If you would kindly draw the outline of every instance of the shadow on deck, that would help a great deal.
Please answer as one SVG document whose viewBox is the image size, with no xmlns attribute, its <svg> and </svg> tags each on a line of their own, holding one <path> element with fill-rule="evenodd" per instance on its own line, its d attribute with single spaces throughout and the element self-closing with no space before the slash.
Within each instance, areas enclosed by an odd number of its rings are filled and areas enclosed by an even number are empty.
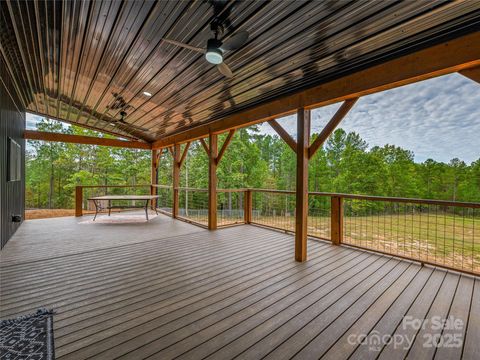
<svg viewBox="0 0 480 360">
<path fill-rule="evenodd" d="M 203 359 L 228 359 L 238 356 L 243 359 L 332 358 L 423 358 L 474 359 L 480 350 L 480 279 L 369 252 L 319 241 L 309 240 L 309 261 L 300 264 L 293 260 L 293 236 L 253 226 L 244 225 L 211 232 L 161 215 L 146 223 L 130 217 L 131 223 L 92 223 L 90 217 L 50 219 L 26 221 L 1 253 L 1 318 L 7 318 L 33 311 L 40 307 L 54 308 L 56 356 L 61 359 L 114 358 Z M 432 321 L 437 317 L 458 319 L 456 329 L 432 329 Z M 432 336 L 439 336 L 457 346 L 430 346 Z M 407 319 L 429 320 L 423 330 Z M 397 341 L 386 344 L 392 334 Z"/>
</svg>

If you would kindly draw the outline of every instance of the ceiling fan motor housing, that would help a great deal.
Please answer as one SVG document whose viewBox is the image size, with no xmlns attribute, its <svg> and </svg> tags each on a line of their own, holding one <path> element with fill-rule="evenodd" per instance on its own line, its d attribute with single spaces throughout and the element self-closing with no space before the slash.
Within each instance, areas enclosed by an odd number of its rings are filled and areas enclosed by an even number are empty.
<svg viewBox="0 0 480 360">
<path fill-rule="evenodd" d="M 209 63 L 215 64 L 219 64 L 223 62 L 223 52 L 220 47 L 221 47 L 222 43 L 220 40 L 213 38 L 208 40 L 207 45 L 207 51 L 205 55 L 206 59 Z"/>
</svg>

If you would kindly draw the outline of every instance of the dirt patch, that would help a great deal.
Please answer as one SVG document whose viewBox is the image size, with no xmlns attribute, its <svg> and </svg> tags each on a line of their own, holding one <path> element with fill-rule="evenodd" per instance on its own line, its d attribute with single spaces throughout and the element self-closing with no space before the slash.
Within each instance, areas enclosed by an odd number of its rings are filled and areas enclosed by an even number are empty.
<svg viewBox="0 0 480 360">
<path fill-rule="evenodd" d="M 62 217 L 75 216 L 75 209 L 26 209 L 25 212 L 25 220 L 38 219 L 49 218 Z M 84 213 L 95 213 L 88 211 L 84 211 Z"/>
</svg>

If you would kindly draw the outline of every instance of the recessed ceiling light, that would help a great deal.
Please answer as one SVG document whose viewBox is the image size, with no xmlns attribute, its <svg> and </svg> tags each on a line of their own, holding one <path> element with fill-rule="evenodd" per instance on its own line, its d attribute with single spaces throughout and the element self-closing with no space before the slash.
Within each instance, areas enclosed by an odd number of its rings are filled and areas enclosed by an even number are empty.
<svg viewBox="0 0 480 360">
<path fill-rule="evenodd" d="M 144 91 L 143 94 L 148 97 L 151 97 L 152 95 L 152 94 L 146 91 Z"/>
</svg>

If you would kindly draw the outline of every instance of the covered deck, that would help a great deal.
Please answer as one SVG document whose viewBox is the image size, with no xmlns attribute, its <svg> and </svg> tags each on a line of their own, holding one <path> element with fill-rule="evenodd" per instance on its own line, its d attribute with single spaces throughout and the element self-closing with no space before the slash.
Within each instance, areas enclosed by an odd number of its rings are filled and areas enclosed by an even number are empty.
<svg viewBox="0 0 480 360">
<path fill-rule="evenodd" d="M 253 225 L 234 226 L 211 231 L 162 215 L 153 218 L 148 222 L 137 222 L 133 216 L 120 223 L 103 222 L 92 223 L 91 216 L 26 221 L 1 252 L 2 296 L 2 319 L 30 312 L 40 307 L 55 308 L 55 354 L 59 359 L 114 358 L 202 359 L 259 358 L 281 359 L 288 358 L 422 358 L 475 359 L 479 350 L 480 280 L 475 277 L 343 245 L 339 247 L 322 240 L 308 239 L 309 262 L 297 262 L 292 255 L 295 241 L 292 235 Z M 435 316 L 447 319 L 451 316 L 461 322 L 460 327 L 451 331 L 462 335 L 462 346 L 445 347 L 423 346 L 436 331 L 429 329 Z M 418 329 L 417 320 L 427 319 L 426 330 Z M 414 342 L 410 348 L 406 341 Z"/>
</svg>

